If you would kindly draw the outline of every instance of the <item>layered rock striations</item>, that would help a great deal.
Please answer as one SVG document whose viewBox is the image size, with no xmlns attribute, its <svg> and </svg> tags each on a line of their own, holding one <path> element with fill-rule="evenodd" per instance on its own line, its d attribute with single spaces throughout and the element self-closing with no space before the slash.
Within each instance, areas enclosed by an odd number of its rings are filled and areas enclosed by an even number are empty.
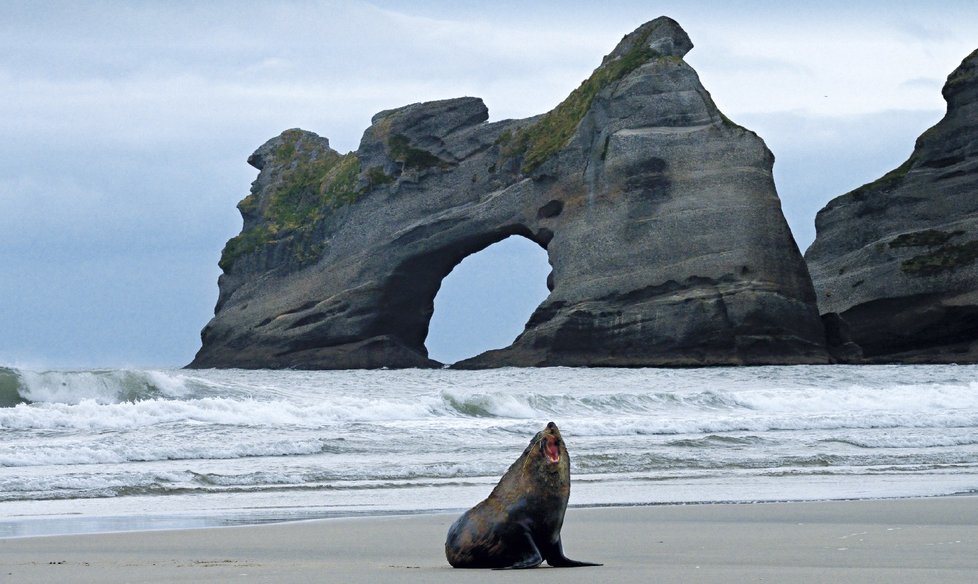
<svg viewBox="0 0 978 584">
<path fill-rule="evenodd" d="M 913 153 L 904 164 L 877 180 L 834 199 L 816 215 L 817 237 L 805 256 L 816 288 L 821 313 L 840 316 L 867 360 L 885 362 L 978 362 L 978 51 L 974 52 L 949 76 L 942 92 L 948 106 L 944 119 L 918 137 Z"/>
<path fill-rule="evenodd" d="M 548 279 L 549 293 L 512 346 L 456 364 L 463 367 L 526 366 L 619 366 L 820 363 L 828 361 L 823 331 L 807 269 L 784 220 L 772 178 L 773 157 L 760 138 L 724 117 L 683 57 L 693 45 L 678 24 L 663 16 L 628 34 L 587 80 L 553 111 L 530 119 L 489 122 L 487 108 L 475 97 L 410 105 L 375 115 L 357 150 L 343 156 L 330 148 L 327 139 L 299 130 L 289 130 L 261 147 L 249 160 L 260 172 L 250 195 L 239 204 L 245 227 L 224 249 L 219 301 L 192 367 L 299 368 L 435 367 L 424 346 L 435 295 L 443 278 L 465 257 L 514 234 L 528 238 L 546 249 L 553 270 Z"/>
</svg>

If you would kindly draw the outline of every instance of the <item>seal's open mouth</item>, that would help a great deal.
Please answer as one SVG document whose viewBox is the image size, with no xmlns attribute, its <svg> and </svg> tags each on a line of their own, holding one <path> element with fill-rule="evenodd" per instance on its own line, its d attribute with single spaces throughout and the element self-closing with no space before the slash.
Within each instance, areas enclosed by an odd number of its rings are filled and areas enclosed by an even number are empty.
<svg viewBox="0 0 978 584">
<path fill-rule="evenodd" d="M 560 459 L 560 452 L 557 439 L 552 436 L 547 436 L 544 442 L 543 449 L 546 456 L 550 463 L 557 463 Z"/>
</svg>

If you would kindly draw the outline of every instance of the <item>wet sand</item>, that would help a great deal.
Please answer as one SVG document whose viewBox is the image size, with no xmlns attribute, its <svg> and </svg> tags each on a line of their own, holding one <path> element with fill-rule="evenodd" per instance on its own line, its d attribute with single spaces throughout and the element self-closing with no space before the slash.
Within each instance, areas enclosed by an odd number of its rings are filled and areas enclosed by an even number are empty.
<svg viewBox="0 0 978 584">
<path fill-rule="evenodd" d="M 20 583 L 263 582 L 288 583 L 313 582 L 535 582 L 714 583 L 773 582 L 812 583 L 973 583 L 978 581 L 978 497 L 949 497 L 945 498 L 874 501 L 569 509 L 563 531 L 564 550 L 569 558 L 605 563 L 602 567 L 566 569 L 543 568 L 514 572 L 455 570 L 447 565 L 443 552 L 444 537 L 455 515 L 437 515 L 323 520 L 259 526 L 4 539 L 0 541 L 0 582 Z"/>
</svg>

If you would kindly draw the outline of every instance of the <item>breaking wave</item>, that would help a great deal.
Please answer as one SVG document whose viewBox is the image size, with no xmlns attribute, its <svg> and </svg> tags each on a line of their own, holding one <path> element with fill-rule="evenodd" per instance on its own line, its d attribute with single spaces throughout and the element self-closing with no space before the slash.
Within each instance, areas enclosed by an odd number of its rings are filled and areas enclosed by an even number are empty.
<svg viewBox="0 0 978 584">
<path fill-rule="evenodd" d="M 19 404 L 44 403 L 78 404 L 87 401 L 103 404 L 130 402 L 152 399 L 180 399 L 192 391 L 183 377 L 159 371 L 140 370 L 35 371 L 0 367 L 0 407 L 11 407 Z"/>
</svg>

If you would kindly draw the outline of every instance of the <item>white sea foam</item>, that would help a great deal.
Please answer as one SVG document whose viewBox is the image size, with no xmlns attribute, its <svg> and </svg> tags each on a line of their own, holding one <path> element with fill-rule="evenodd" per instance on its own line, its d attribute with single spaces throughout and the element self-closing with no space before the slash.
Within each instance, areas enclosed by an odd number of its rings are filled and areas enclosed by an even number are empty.
<svg viewBox="0 0 978 584">
<path fill-rule="evenodd" d="M 736 486 L 782 499 L 820 498 L 834 479 L 838 496 L 947 493 L 978 488 L 978 367 L 838 367 L 834 366 L 672 370 L 514 369 L 469 372 L 436 370 L 311 372 L 281 371 L 156 371 L 130 370 L 42 372 L 0 368 L 0 486 L 0 517 L 41 500 L 111 498 L 115 504 L 136 497 L 194 506 L 194 499 L 222 493 L 224 498 L 206 503 L 231 509 L 323 497 L 331 508 L 405 510 L 468 506 L 481 497 L 546 422 L 557 421 L 567 441 L 576 480 L 588 486 L 576 493 L 573 503 L 635 503 L 670 500 L 703 501 L 726 499 Z M 804 476 L 818 489 L 805 490 Z"/>
</svg>

